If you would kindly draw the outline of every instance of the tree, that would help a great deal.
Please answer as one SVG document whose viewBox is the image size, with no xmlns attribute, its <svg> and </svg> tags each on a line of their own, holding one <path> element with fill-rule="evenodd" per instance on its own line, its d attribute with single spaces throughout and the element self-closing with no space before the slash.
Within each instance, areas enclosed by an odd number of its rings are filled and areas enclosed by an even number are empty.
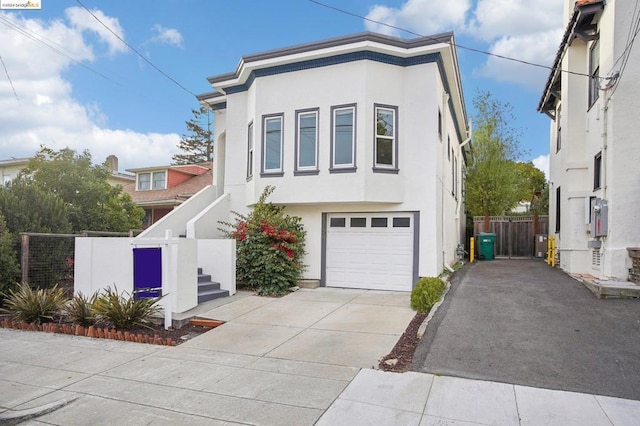
<svg viewBox="0 0 640 426">
<path fill-rule="evenodd" d="M 12 239 L 12 237 L 6 226 L 3 216 L 0 213 L 0 307 L 1 305 L 5 294 L 7 294 L 10 289 L 14 288 L 19 278 L 19 274 L 20 270 L 18 264 L 16 251 Z"/>
<path fill-rule="evenodd" d="M 86 151 L 80 154 L 68 147 L 57 151 L 44 147 L 39 151 L 20 174 L 21 184 L 9 188 L 18 197 L 21 190 L 32 191 L 53 195 L 65 205 L 66 217 L 70 225 L 71 230 L 65 230 L 63 226 L 50 229 L 49 232 L 79 232 L 84 230 L 103 231 L 123 231 L 140 228 L 144 212 L 141 208 L 137 207 L 128 194 L 122 192 L 122 186 L 111 186 L 107 180 L 111 172 L 105 166 L 92 164 L 90 152 Z M 12 220 L 7 216 L 7 222 Z M 18 232 L 26 231 L 22 228 Z"/>
<path fill-rule="evenodd" d="M 544 173 L 534 166 L 532 162 L 517 162 L 516 166 L 520 174 L 520 178 L 518 184 L 519 201 L 525 201 L 530 202 L 535 194 L 543 190 L 546 184 L 546 179 Z"/>
<path fill-rule="evenodd" d="M 210 110 L 204 107 L 192 110 L 193 116 L 189 121 L 185 122 L 187 129 L 187 134 L 182 137 L 177 147 L 183 152 L 172 156 L 173 164 L 194 164 L 206 162 L 211 160 L 213 151 L 213 145 Z"/>
<path fill-rule="evenodd" d="M 518 140 L 519 132 L 510 125 L 515 119 L 510 104 L 501 102 L 493 98 L 490 92 L 479 92 L 473 100 L 473 104 L 475 108 L 473 143 L 467 168 L 466 183 L 466 204 L 470 215 L 496 215 L 505 213 L 516 206 L 520 200 L 523 184 L 522 177 L 515 160 L 522 155 Z"/>
</svg>

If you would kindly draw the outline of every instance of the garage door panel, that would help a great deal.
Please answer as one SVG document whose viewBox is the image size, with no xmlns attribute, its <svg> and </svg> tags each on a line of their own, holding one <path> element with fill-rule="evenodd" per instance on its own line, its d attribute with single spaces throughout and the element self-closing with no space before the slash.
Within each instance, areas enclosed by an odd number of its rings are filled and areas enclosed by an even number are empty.
<svg viewBox="0 0 640 426">
<path fill-rule="evenodd" d="M 414 238 L 413 215 L 406 213 L 396 213 L 346 214 L 329 215 L 326 238 L 326 286 L 410 291 L 413 284 L 413 248 Z M 366 227 L 350 227 L 352 217 L 366 218 Z M 386 218 L 387 227 L 372 227 L 372 218 Z M 331 223 L 344 223 L 345 227 L 332 227 Z M 399 217 L 404 219 L 394 222 L 394 218 Z M 394 223 L 400 223 L 405 226 L 393 226 Z M 376 223 L 384 223 L 383 219 Z M 331 221 L 331 217 L 338 220 Z"/>
</svg>

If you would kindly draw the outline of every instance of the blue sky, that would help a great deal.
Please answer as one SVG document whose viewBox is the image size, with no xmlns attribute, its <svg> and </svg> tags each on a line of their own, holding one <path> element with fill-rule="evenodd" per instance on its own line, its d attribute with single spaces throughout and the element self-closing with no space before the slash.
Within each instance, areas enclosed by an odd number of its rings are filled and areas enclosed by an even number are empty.
<svg viewBox="0 0 640 426">
<path fill-rule="evenodd" d="M 80 0 L 100 19 L 159 68 L 187 89 L 182 89 L 151 67 L 111 34 L 75 0 L 41 0 L 41 10 L 0 10 L 0 54 L 10 77 L 0 68 L 0 159 L 33 156 L 41 143 L 57 149 L 69 146 L 78 150 L 89 149 L 96 162 L 102 162 L 110 153 L 119 156 L 121 169 L 168 164 L 191 113 L 199 105 L 189 92 L 198 94 L 212 90 L 205 77 L 233 71 L 243 55 L 370 30 L 388 33 L 406 38 L 413 36 L 320 6 L 307 0 L 238 1 L 205 0 Z M 425 35 L 454 30 L 458 44 L 544 64 L 551 64 L 562 34 L 562 2 L 557 0 L 538 0 L 533 10 L 529 0 L 376 0 L 321 0 L 328 4 Z M 458 49 L 463 87 L 469 113 L 473 115 L 472 100 L 478 90 L 489 91 L 498 99 L 513 106 L 516 119 L 512 126 L 522 130 L 521 146 L 529 152 L 522 160 L 534 160 L 543 169 L 548 151 L 549 119 L 535 110 L 549 71 Z"/>
</svg>

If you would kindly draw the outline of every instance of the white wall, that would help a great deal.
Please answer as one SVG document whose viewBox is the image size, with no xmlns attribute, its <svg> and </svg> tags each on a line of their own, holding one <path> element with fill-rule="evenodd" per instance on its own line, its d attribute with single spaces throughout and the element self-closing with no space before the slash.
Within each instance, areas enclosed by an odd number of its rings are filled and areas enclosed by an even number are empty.
<svg viewBox="0 0 640 426">
<path fill-rule="evenodd" d="M 236 241 L 232 239 L 197 239 L 197 245 L 198 249 L 197 264 L 203 269 L 203 273 L 212 275 L 212 280 L 220 283 L 220 288 L 229 291 L 229 295 L 236 294 Z"/>
<path fill-rule="evenodd" d="M 169 241 L 160 239 L 98 238 L 90 238 L 76 237 L 74 291 L 80 291 L 86 295 L 98 292 L 107 287 L 117 287 L 119 292 L 125 291 L 129 293 L 133 292 L 133 247 L 163 247 L 163 286 L 168 285 L 168 292 L 165 297 L 169 298 L 172 306 L 172 312 L 179 313 L 187 311 L 197 305 L 197 247 L 195 239 L 174 238 Z"/>
<path fill-rule="evenodd" d="M 266 185 L 277 187 L 269 200 L 275 203 L 287 205 L 287 213 L 301 216 L 308 235 L 304 262 L 309 266 L 303 278 L 320 279 L 322 213 L 337 212 L 420 211 L 419 276 L 436 276 L 443 270 L 443 263 L 455 263 L 455 248 L 462 240 L 460 230 L 464 223 L 464 213 L 460 206 L 462 195 L 458 189 L 458 201 L 452 195 L 451 160 L 458 157 L 458 183 L 460 187 L 463 160 L 452 114 L 443 97 L 444 90 L 436 63 L 401 67 L 369 61 L 357 61 L 328 67 L 257 78 L 248 91 L 228 95 L 225 122 L 226 149 L 225 192 L 230 194 L 230 210 L 246 213 L 257 200 Z M 356 103 L 356 173 L 329 173 L 330 159 L 331 106 Z M 373 173 L 374 151 L 374 104 L 398 106 L 399 173 Z M 294 176 L 295 110 L 319 107 L 319 175 Z M 283 113 L 284 177 L 260 177 L 262 115 Z M 254 124 L 255 155 L 254 178 L 246 182 L 247 130 L 251 120 Z M 444 121 L 442 142 L 438 137 L 438 105 Z M 450 161 L 447 153 L 447 135 L 454 152 Z M 315 81 L 340 83 L 315 85 Z"/>
<path fill-rule="evenodd" d="M 225 227 L 219 222 L 223 221 L 227 223 L 230 219 L 230 198 L 229 194 L 224 194 L 204 209 L 186 224 L 187 234 L 187 238 L 201 238 L 205 239 L 216 238 L 222 238 L 223 236 L 219 229 Z"/>
<path fill-rule="evenodd" d="M 137 238 L 163 238 L 166 230 L 171 230 L 174 236 L 186 234 L 187 227 L 187 223 L 199 214 L 199 213 L 216 200 L 216 187 L 211 185 L 204 188 L 176 208 L 169 214 L 164 217 L 141 233 Z"/>
</svg>

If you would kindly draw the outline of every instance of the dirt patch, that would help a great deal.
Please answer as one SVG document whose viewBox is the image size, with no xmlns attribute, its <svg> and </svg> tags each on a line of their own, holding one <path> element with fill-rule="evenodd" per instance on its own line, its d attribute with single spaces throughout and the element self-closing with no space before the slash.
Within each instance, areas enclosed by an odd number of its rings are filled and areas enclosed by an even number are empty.
<svg viewBox="0 0 640 426">
<path fill-rule="evenodd" d="M 188 323 L 179 329 L 170 328 L 165 330 L 163 326 L 152 324 L 148 327 L 137 327 L 133 329 L 125 331 L 117 331 L 114 329 L 98 327 L 84 328 L 78 328 L 70 324 L 53 323 L 33 324 L 29 324 L 21 322 L 14 322 L 8 319 L 5 319 L 0 322 L 0 327 L 17 329 L 27 331 L 56 333 L 83 336 L 89 338 L 95 338 L 117 340 L 124 340 L 139 343 L 145 343 L 172 346 L 178 345 L 212 329 L 211 327 L 196 325 Z"/>
<path fill-rule="evenodd" d="M 390 353 L 381 359 L 378 366 L 379 370 L 394 372 L 404 372 L 410 370 L 416 348 L 419 342 L 417 335 L 417 331 L 424 320 L 429 313 L 417 313 L 412 320 Z"/>
</svg>

